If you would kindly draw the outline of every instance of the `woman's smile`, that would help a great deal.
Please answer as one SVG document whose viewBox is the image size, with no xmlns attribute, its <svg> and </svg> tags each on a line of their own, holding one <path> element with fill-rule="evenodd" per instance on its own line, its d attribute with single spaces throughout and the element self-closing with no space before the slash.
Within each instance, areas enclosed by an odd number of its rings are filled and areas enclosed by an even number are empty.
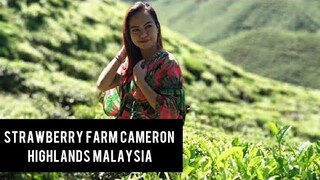
<svg viewBox="0 0 320 180">
<path fill-rule="evenodd" d="M 146 43 L 150 41 L 151 40 L 148 39 L 144 40 L 140 40 L 139 43 Z"/>
</svg>

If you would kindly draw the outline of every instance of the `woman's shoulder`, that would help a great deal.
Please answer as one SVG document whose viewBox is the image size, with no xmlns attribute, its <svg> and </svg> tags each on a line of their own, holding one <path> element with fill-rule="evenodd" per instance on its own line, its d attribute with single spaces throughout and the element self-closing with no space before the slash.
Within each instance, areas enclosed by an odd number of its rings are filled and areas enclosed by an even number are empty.
<svg viewBox="0 0 320 180">
<path fill-rule="evenodd" d="M 166 50 L 163 50 L 161 55 L 162 57 L 160 58 L 163 58 L 165 64 L 167 63 L 171 64 L 172 63 L 177 64 L 178 62 L 175 56 L 170 52 Z"/>
<path fill-rule="evenodd" d="M 166 71 L 168 76 L 180 76 L 182 75 L 181 68 L 178 62 L 178 61 L 175 56 L 171 53 L 165 50 L 164 57 L 162 64 L 162 69 Z"/>
</svg>

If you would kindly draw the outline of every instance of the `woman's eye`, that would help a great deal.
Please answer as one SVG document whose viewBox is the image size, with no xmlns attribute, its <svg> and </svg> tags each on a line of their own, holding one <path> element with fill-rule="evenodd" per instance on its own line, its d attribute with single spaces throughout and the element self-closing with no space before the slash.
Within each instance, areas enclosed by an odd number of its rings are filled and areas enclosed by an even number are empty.
<svg viewBox="0 0 320 180">
<path fill-rule="evenodd" d="M 151 25 L 147 25 L 146 28 L 151 28 L 153 26 Z"/>
<path fill-rule="evenodd" d="M 138 32 L 138 29 L 132 29 L 131 32 Z"/>
</svg>

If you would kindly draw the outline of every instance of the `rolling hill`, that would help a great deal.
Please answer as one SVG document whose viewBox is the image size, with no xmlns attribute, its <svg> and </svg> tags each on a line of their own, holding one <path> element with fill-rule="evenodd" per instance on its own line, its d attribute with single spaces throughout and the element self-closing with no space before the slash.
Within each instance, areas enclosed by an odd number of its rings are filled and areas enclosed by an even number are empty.
<svg viewBox="0 0 320 180">
<path fill-rule="evenodd" d="M 187 0 L 186 1 L 180 0 L 173 1 L 167 0 L 152 0 L 151 3 L 158 11 L 162 22 L 172 29 L 182 33 L 196 42 L 206 46 L 218 41 L 235 35 L 240 32 L 262 28 L 266 27 L 271 28 L 283 29 L 291 31 L 297 31 L 316 32 L 320 30 L 320 2 L 316 0 L 309 0 L 305 1 L 295 0 L 284 0 L 280 1 L 276 0 L 261 1 L 247 0 L 227 0 L 223 1 L 217 0 L 201 0 L 197 1 Z M 194 27 L 191 29 L 188 27 Z"/>
<path fill-rule="evenodd" d="M 320 71 L 317 67 L 319 66 L 320 54 L 317 47 L 320 45 L 320 35 L 313 34 L 302 32 L 294 32 L 285 30 L 264 28 L 240 33 L 237 35 L 218 42 L 209 46 L 212 48 L 222 53 L 226 59 L 235 64 L 242 67 L 247 70 L 266 77 L 302 86 L 314 88 L 320 88 Z"/>
<path fill-rule="evenodd" d="M 223 57 L 234 64 L 239 65 L 247 71 L 278 80 L 307 87 L 316 88 L 320 88 L 320 82 L 318 78 L 320 71 L 314 68 L 319 66 L 319 62 L 320 52 L 314 49 L 317 45 L 317 41 L 319 38 L 320 19 L 320 5 L 319 1 L 311 0 L 304 1 L 294 0 L 293 1 L 287 0 L 278 1 L 274 0 L 265 1 L 243 0 L 236 1 L 232 0 L 221 1 L 217 0 L 197 1 L 159 1 L 155 0 L 151 2 L 159 12 L 159 17 L 168 27 L 181 33 L 196 42 L 212 50 L 217 51 L 223 55 Z M 241 34 L 245 31 L 245 35 Z"/>
<path fill-rule="evenodd" d="M 99 0 L 82 1 L 50 0 L 37 2 L 13 1 L 8 0 L 0 5 L 0 73 L 0 118 L 88 118 L 95 119 L 108 118 L 103 113 L 95 83 L 99 74 L 104 67 L 114 56 L 121 46 L 121 30 L 122 18 L 127 6 L 119 1 Z M 177 173 L 171 173 L 170 177 L 180 177 L 199 178 L 203 177 L 204 170 L 192 166 L 194 162 L 201 163 L 203 158 L 207 158 L 216 159 L 214 153 L 218 156 L 231 147 L 244 148 L 242 153 L 253 156 L 256 146 L 262 146 L 261 152 L 265 152 L 264 156 L 259 156 L 265 164 L 271 163 L 270 168 L 258 176 L 265 177 L 275 175 L 283 170 L 273 158 L 272 153 L 268 148 L 272 145 L 279 146 L 273 139 L 273 133 L 282 127 L 288 126 L 292 127 L 288 137 L 291 146 L 285 146 L 288 152 L 294 152 L 297 145 L 306 141 L 310 142 L 310 146 L 303 146 L 314 150 L 313 161 L 318 164 L 320 156 L 315 144 L 320 138 L 319 110 L 320 106 L 320 92 L 318 91 L 283 83 L 255 75 L 229 63 L 217 53 L 202 47 L 164 26 L 162 28 L 165 48 L 176 56 L 182 68 L 185 80 L 186 96 L 187 103 L 191 105 L 191 111 L 187 116 L 184 132 L 184 148 L 185 158 L 184 171 L 181 176 Z M 206 161 L 213 163 L 203 167 L 213 169 L 204 172 L 206 177 L 231 177 L 233 172 L 241 173 L 235 166 L 230 166 L 230 172 L 224 175 L 220 173 L 223 164 L 215 164 L 211 161 Z M 304 166 L 299 166 L 302 170 L 292 176 L 306 177 Z M 318 176 L 315 165 L 309 167 L 312 177 Z M 257 174 L 249 174 L 241 172 L 242 177 L 257 177 Z M 153 179 L 157 174 L 146 174 L 147 179 Z M 297 160 L 290 163 L 299 163 L 299 153 L 295 153 Z M 222 161 L 229 157 L 225 154 L 218 159 Z M 290 176 L 284 173 L 283 177 Z"/>
</svg>

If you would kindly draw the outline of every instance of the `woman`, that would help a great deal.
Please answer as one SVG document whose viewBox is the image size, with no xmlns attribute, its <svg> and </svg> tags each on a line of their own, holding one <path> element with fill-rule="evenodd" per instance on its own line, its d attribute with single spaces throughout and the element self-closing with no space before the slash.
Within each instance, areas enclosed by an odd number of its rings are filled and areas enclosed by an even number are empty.
<svg viewBox="0 0 320 180">
<path fill-rule="evenodd" d="M 120 119 L 183 119 L 185 113 L 184 98 L 184 93 L 182 83 L 182 75 L 181 70 L 176 60 L 172 54 L 163 49 L 160 24 L 153 8 L 147 2 L 137 2 L 129 8 L 126 14 L 123 26 L 123 41 L 124 45 L 111 62 L 105 68 L 100 75 L 96 86 L 105 93 L 104 111 L 108 115 L 115 116 Z"/>
</svg>

